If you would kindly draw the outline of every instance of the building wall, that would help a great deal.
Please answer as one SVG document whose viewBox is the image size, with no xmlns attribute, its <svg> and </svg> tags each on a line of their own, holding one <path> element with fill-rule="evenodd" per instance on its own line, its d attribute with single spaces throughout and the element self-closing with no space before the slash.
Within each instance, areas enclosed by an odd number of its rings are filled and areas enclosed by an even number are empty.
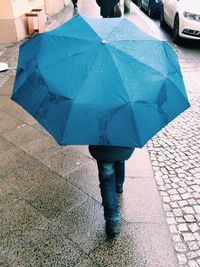
<svg viewBox="0 0 200 267">
<path fill-rule="evenodd" d="M 11 1 L 7 0 L 1 0 L 0 3 L 0 17 L 1 19 L 5 19 L 13 17 L 13 14 L 12 5 Z"/>
<path fill-rule="evenodd" d="M 65 4 L 65 0 L 0 0 L 0 43 L 4 43 L 15 42 L 19 41 L 25 38 L 28 32 L 27 19 L 24 14 L 29 12 L 33 9 L 43 9 L 43 21 L 46 22 L 46 15 L 52 15 L 57 13 L 63 9 Z"/>
<path fill-rule="evenodd" d="M 59 12 L 64 8 L 65 2 L 64 0 L 45 0 L 45 7 L 46 13 L 47 15 L 51 15 L 55 14 Z"/>
</svg>

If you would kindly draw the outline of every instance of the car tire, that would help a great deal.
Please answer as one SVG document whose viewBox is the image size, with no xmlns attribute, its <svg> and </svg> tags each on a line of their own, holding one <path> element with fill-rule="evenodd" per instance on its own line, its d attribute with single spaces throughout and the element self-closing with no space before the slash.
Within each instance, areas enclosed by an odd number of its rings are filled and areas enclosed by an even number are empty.
<svg viewBox="0 0 200 267">
<path fill-rule="evenodd" d="M 165 21 L 164 12 L 164 7 L 162 6 L 160 14 L 160 27 L 164 29 L 166 29 L 167 25 Z"/>
<path fill-rule="evenodd" d="M 180 16 L 176 15 L 174 21 L 174 23 L 172 33 L 172 39 L 174 43 L 178 44 L 180 42 L 179 29 L 179 17 Z"/>
<path fill-rule="evenodd" d="M 142 1 L 140 0 L 138 0 L 138 6 L 141 10 L 142 8 Z"/>
<path fill-rule="evenodd" d="M 154 18 L 155 16 L 155 9 L 153 9 L 153 4 L 154 0 L 150 0 L 149 3 L 148 7 L 148 11 L 146 12 L 148 12 L 148 16 L 151 18 Z"/>
</svg>

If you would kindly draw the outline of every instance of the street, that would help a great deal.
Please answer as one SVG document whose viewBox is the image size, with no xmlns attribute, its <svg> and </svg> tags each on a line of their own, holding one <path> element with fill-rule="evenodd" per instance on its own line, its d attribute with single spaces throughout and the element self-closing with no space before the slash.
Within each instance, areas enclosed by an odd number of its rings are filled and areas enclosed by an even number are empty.
<svg viewBox="0 0 200 267">
<path fill-rule="evenodd" d="M 176 267 L 200 267 L 200 114 L 200 42 L 185 40 L 179 46 L 172 43 L 170 32 L 160 28 L 158 19 L 151 19 L 135 5 L 131 2 L 131 12 L 125 16 L 145 32 L 167 41 L 177 53 L 191 107 L 179 116 L 159 133 L 141 150 L 136 150 L 136 155 L 127 162 L 127 175 L 125 191 L 120 201 L 120 205 L 122 221 L 122 234 L 118 240 L 111 243 L 105 240 L 101 206 L 96 170 L 96 166 L 84 147 L 68 147 L 63 149 L 54 143 L 33 119 L 13 104 L 9 99 L 15 74 L 14 70 L 0 74 L 0 108 L 0 189 L 3 199 L 0 203 L 0 207 L 3 215 L 0 219 L 0 266 L 16 267 L 23 266 L 85 266 Z M 11 44 L 0 49 L 0 61 L 5 62 L 11 67 L 16 68 L 19 44 Z M 75 14 L 70 4 L 63 12 L 50 18 L 47 24 L 46 30 L 51 30 L 63 23 Z M 100 17 L 98 7 L 94 1 L 79 0 L 79 11 L 81 15 Z"/>
</svg>

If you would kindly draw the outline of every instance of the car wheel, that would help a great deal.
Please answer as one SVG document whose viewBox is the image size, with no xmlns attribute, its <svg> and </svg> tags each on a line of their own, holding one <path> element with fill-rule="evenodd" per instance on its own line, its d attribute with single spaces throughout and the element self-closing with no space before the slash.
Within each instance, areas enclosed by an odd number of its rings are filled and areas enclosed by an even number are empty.
<svg viewBox="0 0 200 267">
<path fill-rule="evenodd" d="M 165 29 L 167 25 L 166 24 L 164 16 L 164 8 L 162 5 L 160 16 L 160 28 L 161 26 L 164 30 Z"/>
<path fill-rule="evenodd" d="M 142 1 L 140 0 L 138 0 L 138 6 L 141 10 L 142 8 Z"/>
<path fill-rule="evenodd" d="M 153 0 L 151 0 L 149 1 L 148 10 L 148 15 L 151 19 L 152 18 L 155 16 L 155 9 L 153 7 Z"/>
<path fill-rule="evenodd" d="M 174 43 L 178 44 L 180 40 L 179 31 L 179 18 L 177 14 L 174 20 L 174 22 L 172 34 L 172 38 L 174 42 Z"/>
</svg>

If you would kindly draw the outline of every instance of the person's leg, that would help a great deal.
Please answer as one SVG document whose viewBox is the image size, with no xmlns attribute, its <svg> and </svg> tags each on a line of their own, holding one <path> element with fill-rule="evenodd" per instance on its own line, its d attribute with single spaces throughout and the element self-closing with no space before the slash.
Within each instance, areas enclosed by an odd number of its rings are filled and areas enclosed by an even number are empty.
<svg viewBox="0 0 200 267">
<path fill-rule="evenodd" d="M 123 161 L 116 161 L 114 164 L 115 171 L 116 183 L 116 189 L 117 193 L 122 193 L 123 191 L 123 185 L 125 178 L 125 162 Z"/>
<path fill-rule="evenodd" d="M 98 168 L 99 172 L 99 176 L 101 195 L 103 200 L 102 204 L 104 208 L 104 215 L 106 222 L 106 233 L 111 236 L 119 233 L 120 232 L 119 225 L 119 220 L 118 201 L 116 191 L 115 174 L 114 163 L 108 163 L 97 161 Z"/>
<path fill-rule="evenodd" d="M 78 6 L 78 0 L 72 0 L 73 6 L 74 4 L 74 8 L 75 10 Z"/>
<path fill-rule="evenodd" d="M 119 218 L 118 207 L 118 203 L 117 196 L 115 188 L 116 188 L 115 176 L 115 172 L 114 163 L 107 163 L 98 161 L 97 163 L 99 172 L 99 178 L 101 194 L 103 202 L 104 210 L 104 216 L 106 220 L 118 220 Z"/>
</svg>

